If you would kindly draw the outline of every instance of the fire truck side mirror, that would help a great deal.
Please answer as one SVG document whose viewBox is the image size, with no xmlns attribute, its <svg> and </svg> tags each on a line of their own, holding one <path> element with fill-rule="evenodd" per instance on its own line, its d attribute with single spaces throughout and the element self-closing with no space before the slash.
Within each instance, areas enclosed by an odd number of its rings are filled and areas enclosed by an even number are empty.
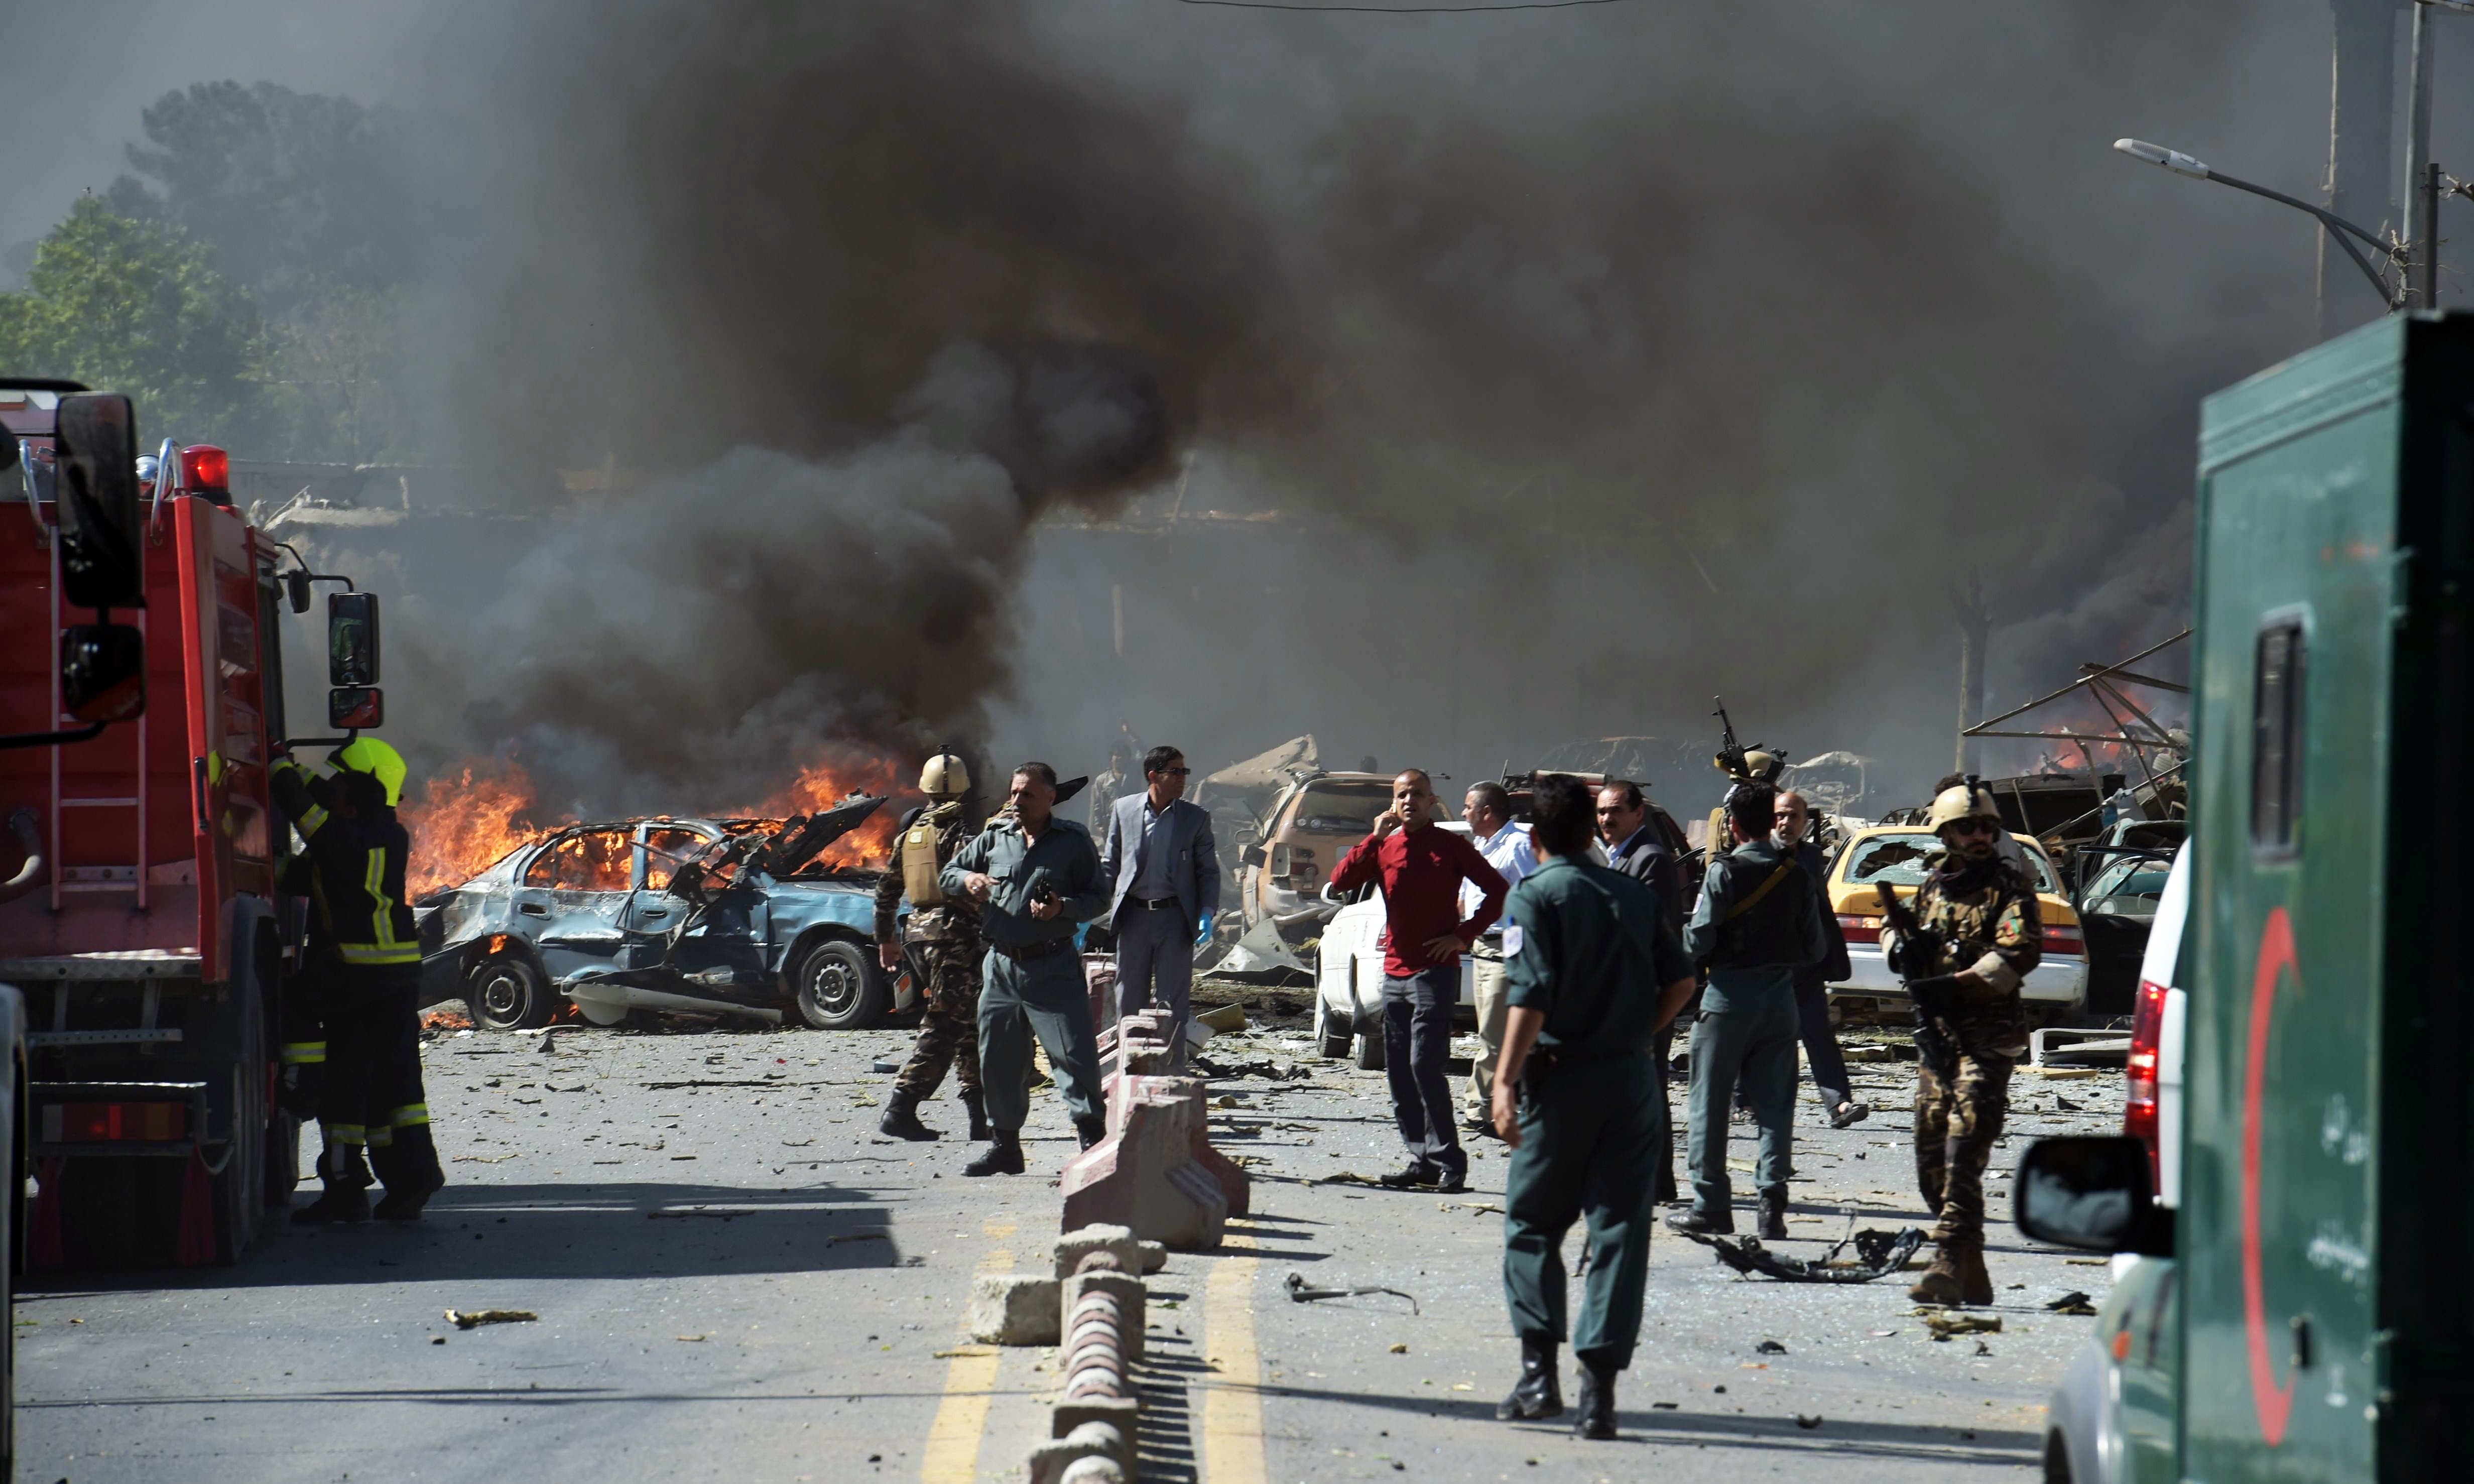
<svg viewBox="0 0 2474 1484">
<path fill-rule="evenodd" d="M 95 609 L 144 607 L 143 535 L 133 408 L 129 398 L 114 394 L 63 395 L 57 408 L 56 440 L 60 476 L 57 483 L 63 596 L 72 605 Z"/>
<path fill-rule="evenodd" d="M 328 724 L 330 729 L 344 731 L 373 730 L 384 725 L 383 693 L 373 686 L 330 689 L 328 703 Z"/>
<path fill-rule="evenodd" d="M 70 716 L 83 722 L 105 723 L 133 719 L 143 712 L 145 703 L 145 671 L 142 635 L 133 626 L 119 624 L 89 624 L 67 627 L 61 634 L 61 669 L 63 707 Z"/>
<path fill-rule="evenodd" d="M 304 615 L 309 611 L 312 596 L 310 575 L 305 570 L 295 569 L 281 573 L 288 604 L 294 615 Z"/>
<path fill-rule="evenodd" d="M 378 685 L 380 677 L 379 604 L 375 593 L 348 592 L 328 596 L 330 686 L 338 688 L 365 688 Z"/>
</svg>

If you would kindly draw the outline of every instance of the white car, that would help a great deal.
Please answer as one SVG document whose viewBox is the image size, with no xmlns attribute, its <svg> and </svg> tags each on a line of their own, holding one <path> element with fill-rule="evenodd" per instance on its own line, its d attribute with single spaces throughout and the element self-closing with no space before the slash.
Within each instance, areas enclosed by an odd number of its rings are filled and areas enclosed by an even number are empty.
<svg viewBox="0 0 2474 1484">
<path fill-rule="evenodd" d="M 1380 941 L 1385 922 L 1385 906 L 1379 890 L 1367 889 L 1362 899 L 1344 905 L 1324 926 L 1317 951 L 1317 1038 L 1324 1057 L 1352 1056 L 1361 1069 L 1375 1070 L 1384 1067 L 1383 1014 L 1384 956 Z M 1456 1023 L 1474 1023 L 1473 966 L 1468 955 L 1460 959 L 1461 980 Z M 1460 821 L 1438 821 L 1435 826 L 1468 837 L 1470 827 Z M 1324 887 L 1325 900 L 1334 900 Z"/>
<path fill-rule="evenodd" d="M 1832 995 L 1904 1001 L 1907 992 L 1880 945 L 1883 923 L 1877 898 L 1878 886 L 1888 884 L 1901 898 L 1909 898 L 1924 880 L 1924 861 L 1943 847 L 1934 834 L 1917 827 L 1877 826 L 1856 832 L 1833 860 L 1824 888 L 1847 942 L 1851 974 L 1829 987 Z M 2032 837 L 2013 835 L 2019 854 L 2036 887 L 2044 932 L 2042 961 L 2026 977 L 2020 993 L 2027 1003 L 2074 1009 L 2084 1003 L 2087 970 L 2084 942 L 2077 919 L 2050 859 Z"/>
<path fill-rule="evenodd" d="M 2044 1458 L 2046 1478 L 2058 1484 L 2115 1484 L 2150 1473 L 2155 1460 L 2170 1457 L 2169 1413 L 2152 1405 L 2124 1406 L 2124 1392 L 2151 1401 L 2171 1371 L 2171 1334 L 2179 1329 L 2174 1259 L 2121 1254 L 2112 1259 L 2114 1285 L 2089 1337 L 2076 1349 L 2049 1402 Z M 2123 1131 L 2147 1140 L 2156 1158 L 2157 1202 L 2178 1208 L 2180 1189 L 2180 1137 L 2183 1116 L 2183 1046 L 2188 995 L 2176 983 L 2179 953 L 2190 902 L 2192 868 L 2187 842 L 2176 852 L 2140 968 Z M 2149 1467 L 2132 1464 L 2136 1452 Z"/>
</svg>

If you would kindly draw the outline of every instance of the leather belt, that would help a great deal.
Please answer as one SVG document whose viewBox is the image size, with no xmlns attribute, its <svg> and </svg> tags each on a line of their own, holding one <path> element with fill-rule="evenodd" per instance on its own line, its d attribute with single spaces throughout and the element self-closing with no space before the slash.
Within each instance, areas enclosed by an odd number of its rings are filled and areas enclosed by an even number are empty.
<svg viewBox="0 0 2474 1484">
<path fill-rule="evenodd" d="M 1181 905 L 1177 899 L 1173 896 L 1154 899 L 1131 898 L 1130 903 L 1144 910 L 1155 911 L 1180 909 Z"/>
<path fill-rule="evenodd" d="M 1039 958 L 1069 950 L 1073 947 L 1071 938 L 1053 938 L 1016 947 L 997 944 L 990 944 L 992 951 L 1018 961 Z"/>
</svg>

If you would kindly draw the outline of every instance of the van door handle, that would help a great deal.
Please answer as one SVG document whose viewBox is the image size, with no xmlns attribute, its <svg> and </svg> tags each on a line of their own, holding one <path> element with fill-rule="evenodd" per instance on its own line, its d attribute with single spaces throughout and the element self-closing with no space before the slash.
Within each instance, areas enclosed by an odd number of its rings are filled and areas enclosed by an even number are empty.
<svg viewBox="0 0 2474 1484">
<path fill-rule="evenodd" d="M 647 918 L 659 918 L 667 916 L 668 909 L 646 909 L 641 910 L 641 916 Z"/>
<path fill-rule="evenodd" d="M 519 912 L 528 915 L 541 916 L 546 916 L 546 908 L 541 905 L 532 903 L 519 903 L 518 908 Z"/>
</svg>

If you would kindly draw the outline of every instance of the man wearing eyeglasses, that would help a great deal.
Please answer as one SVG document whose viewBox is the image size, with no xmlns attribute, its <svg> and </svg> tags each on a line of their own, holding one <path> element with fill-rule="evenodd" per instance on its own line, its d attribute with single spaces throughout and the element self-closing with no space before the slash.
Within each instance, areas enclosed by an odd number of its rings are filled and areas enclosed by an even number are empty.
<svg viewBox="0 0 2474 1484">
<path fill-rule="evenodd" d="M 1171 1010 L 1178 1033 L 1173 1038 L 1173 1071 L 1183 1073 L 1189 1045 L 1183 1030 L 1188 1021 L 1194 948 L 1209 935 L 1218 905 L 1220 875 L 1209 814 L 1182 797 L 1190 771 L 1176 748 L 1156 745 L 1143 759 L 1146 791 L 1118 799 L 1111 809 L 1102 858 L 1103 876 L 1113 888 L 1109 923 L 1116 936 L 1120 1014 L 1132 1014 L 1154 1006 Z"/>
<path fill-rule="evenodd" d="M 2001 1131 L 2011 1072 L 2027 1040 L 2020 990 L 2025 978 L 2041 961 L 2041 923 L 2034 885 L 1999 849 L 2006 833 L 1991 792 L 1963 782 L 1936 796 L 1928 820 L 1946 849 L 1926 861 L 1927 876 L 1911 902 L 1920 929 L 1939 939 L 1936 978 L 1910 985 L 1921 1001 L 1945 1007 L 1934 1018 L 1944 1038 L 1958 1052 L 1958 1075 L 1946 1081 L 1928 1069 L 1920 1070 L 1916 1115 L 1916 1157 L 1921 1192 L 1937 1213 L 1935 1260 L 1910 1292 L 1918 1303 L 1990 1304 L 1994 1292 L 1983 1258 L 1983 1173 Z"/>
</svg>

